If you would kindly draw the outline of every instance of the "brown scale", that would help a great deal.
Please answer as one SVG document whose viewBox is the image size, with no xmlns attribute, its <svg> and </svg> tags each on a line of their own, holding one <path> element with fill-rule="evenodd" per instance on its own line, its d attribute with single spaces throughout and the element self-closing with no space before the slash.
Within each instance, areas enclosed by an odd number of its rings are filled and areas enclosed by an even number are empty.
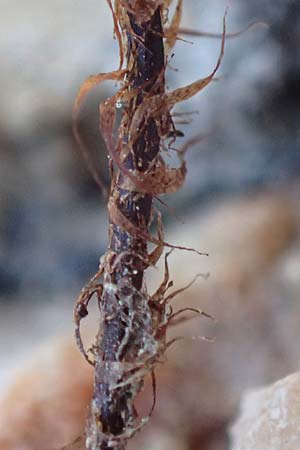
<svg viewBox="0 0 300 450">
<path fill-rule="evenodd" d="M 107 252 L 101 260 L 99 270 L 81 292 L 76 303 L 74 315 L 78 347 L 85 357 L 95 368 L 94 392 L 87 426 L 86 449 L 93 450 L 124 449 L 128 440 L 147 423 L 155 404 L 155 366 L 161 361 L 166 350 L 173 342 L 166 339 L 167 327 L 187 318 L 179 316 L 186 311 L 204 315 L 203 311 L 187 308 L 174 313 L 168 303 L 191 285 L 169 292 L 173 284 L 169 279 L 168 255 L 165 256 L 165 274 L 161 284 L 153 295 L 148 294 L 143 282 L 144 271 L 159 260 L 165 247 L 202 253 L 190 248 L 174 245 L 165 241 L 161 216 L 153 207 L 153 199 L 161 194 L 176 192 L 182 185 L 186 177 L 185 146 L 178 153 L 180 166 L 176 168 L 166 165 L 162 155 L 166 140 L 172 138 L 169 148 L 179 134 L 175 128 L 170 111 L 176 104 L 198 93 L 213 80 L 223 58 L 225 38 L 225 16 L 224 21 L 220 56 L 214 69 L 210 75 L 185 87 L 166 93 L 164 87 L 164 75 L 166 67 L 162 41 L 164 34 L 162 25 L 172 0 L 116 0 L 113 5 L 112 0 L 106 0 L 113 14 L 114 32 L 119 44 L 120 64 L 116 71 L 89 77 L 81 87 L 75 101 L 73 113 L 75 135 L 82 149 L 86 151 L 79 135 L 77 122 L 81 104 L 92 88 L 106 81 L 114 81 L 121 84 L 120 90 L 112 97 L 101 103 L 99 124 L 111 161 L 112 180 L 108 204 L 109 224 L 109 244 Z M 90 350 L 85 349 L 81 338 L 80 327 L 81 320 L 87 316 L 89 303 L 93 298 L 97 300 L 102 319 L 96 341 Z M 134 404 L 135 398 L 142 389 L 146 375 L 151 375 L 153 387 L 153 403 L 149 415 L 138 420 Z M 182 11 L 182 0 L 178 0 L 177 6 L 169 27 L 165 45 L 169 50 L 176 42 Z M 157 237 L 153 236 L 148 229 L 156 216 Z M 116 110 L 121 107 L 122 119 L 118 125 Z M 150 254 L 147 247 L 148 241 L 156 246 Z M 122 68 L 125 60 L 126 54 L 126 69 Z"/>
<path fill-rule="evenodd" d="M 225 38 L 236 37 L 259 23 L 252 24 L 238 33 L 226 34 L 225 13 L 222 34 L 180 29 L 183 0 L 178 0 L 174 14 L 168 26 L 167 16 L 172 0 L 106 0 L 113 17 L 114 34 L 118 40 L 120 60 L 118 70 L 91 76 L 82 84 L 75 101 L 73 115 L 74 134 L 93 176 L 100 187 L 104 189 L 103 183 L 90 160 L 78 129 L 78 116 L 82 102 L 94 87 L 106 81 L 114 81 L 121 85 L 119 91 L 112 97 L 101 103 L 99 108 L 100 116 L 99 124 L 110 158 L 110 170 L 112 179 L 108 204 L 109 222 L 109 244 L 107 252 L 101 259 L 99 270 L 79 294 L 74 311 L 75 331 L 78 347 L 88 362 L 95 366 L 95 387 L 86 433 L 64 450 L 82 450 L 84 446 L 89 450 L 124 450 L 128 440 L 146 424 L 154 409 L 156 397 L 155 366 L 162 361 L 167 349 L 180 338 L 174 339 L 168 342 L 166 338 L 167 328 L 190 319 L 186 312 L 213 318 L 200 310 L 188 307 L 174 312 L 169 302 L 191 286 L 199 276 L 207 277 L 200 273 L 185 287 L 171 291 L 173 284 L 169 277 L 168 258 L 169 252 L 165 257 L 165 272 L 161 284 L 152 295 L 148 294 L 143 282 L 144 271 L 158 262 L 165 247 L 194 251 L 194 249 L 173 245 L 165 241 L 161 214 L 154 209 L 152 200 L 162 194 L 176 192 L 182 185 L 186 176 L 185 152 L 189 146 L 197 144 L 204 136 L 199 135 L 190 140 L 179 149 L 175 149 L 179 158 L 179 168 L 167 166 L 162 155 L 163 150 L 171 151 L 173 143 L 181 134 L 174 126 L 171 111 L 176 104 L 194 96 L 214 80 L 223 58 Z M 222 40 L 219 58 L 211 74 L 188 85 L 165 93 L 164 80 L 167 61 L 163 54 L 162 43 L 163 38 L 166 53 L 171 50 L 179 38 L 178 33 L 194 36 L 217 38 Z M 81 338 L 80 323 L 88 314 L 89 303 L 94 297 L 97 301 L 102 319 L 96 341 L 90 349 L 86 350 Z M 153 403 L 148 416 L 138 420 L 134 402 L 148 375 L 152 377 Z M 150 234 L 149 227 L 157 216 L 157 238 Z M 117 107 L 122 108 L 122 118 L 119 124 L 115 123 Z M 148 253 L 147 242 L 155 245 L 154 251 Z M 164 142 L 171 138 L 168 147 Z"/>
</svg>

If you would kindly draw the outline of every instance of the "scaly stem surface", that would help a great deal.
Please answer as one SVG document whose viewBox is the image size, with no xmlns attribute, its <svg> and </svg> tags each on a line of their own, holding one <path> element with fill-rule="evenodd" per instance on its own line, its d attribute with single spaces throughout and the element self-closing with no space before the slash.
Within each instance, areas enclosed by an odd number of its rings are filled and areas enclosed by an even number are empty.
<svg viewBox="0 0 300 450">
<path fill-rule="evenodd" d="M 112 448 L 123 449 L 130 434 L 134 432 L 136 415 L 133 400 L 142 387 L 143 382 L 136 366 L 138 361 L 138 352 L 143 353 L 143 347 L 148 342 L 140 342 L 140 336 L 134 336 L 135 325 L 130 323 L 133 316 L 138 320 L 140 312 L 135 310 L 142 306 L 137 304 L 143 284 L 143 275 L 150 262 L 147 251 L 147 240 L 135 231 L 139 229 L 147 233 L 152 214 L 153 197 L 151 193 L 143 193 L 123 188 L 125 175 L 118 170 L 114 177 L 110 194 L 109 206 L 114 205 L 134 226 L 133 233 L 116 223 L 110 218 L 109 246 L 104 271 L 104 286 L 101 302 L 102 321 L 95 352 L 95 375 L 94 394 L 90 422 L 87 432 L 87 447 L 94 450 Z M 143 99 L 144 95 L 156 95 L 164 92 L 164 80 L 163 73 L 165 64 L 162 38 L 161 9 L 159 6 L 149 21 L 137 24 L 134 15 L 129 13 L 129 23 L 133 29 L 127 32 L 128 44 L 127 67 L 131 69 L 127 73 L 127 89 L 129 93 L 133 91 L 138 92 L 124 108 L 130 108 L 124 114 L 131 115 Z M 123 163 L 128 170 L 133 170 L 137 167 L 140 172 L 148 172 L 160 149 L 161 139 L 154 120 L 150 117 L 144 125 L 143 132 L 132 144 L 129 143 L 128 130 L 124 127 L 121 139 L 126 145 L 130 145 Z M 133 378 L 132 383 L 124 381 L 123 371 L 125 371 L 127 367 Z M 145 307 L 144 311 L 146 322 L 150 317 L 150 312 Z M 123 384 L 117 388 L 113 384 Z M 140 331 L 141 339 L 145 336 Z"/>
<path fill-rule="evenodd" d="M 169 167 L 165 161 L 163 155 L 174 150 L 174 141 L 183 134 L 176 130 L 170 111 L 177 103 L 190 98 L 206 87 L 212 80 L 222 61 L 225 39 L 225 16 L 224 18 L 221 51 L 214 69 L 208 76 L 171 92 L 165 92 L 165 62 L 162 19 L 166 17 L 171 0 L 115 0 L 114 9 L 111 0 L 106 0 L 113 14 L 115 31 L 120 47 L 120 68 L 113 72 L 89 77 L 80 89 L 74 105 L 74 131 L 79 144 L 84 148 L 77 126 L 77 118 L 80 105 L 84 97 L 95 85 L 107 80 L 115 80 L 122 83 L 121 90 L 100 105 L 100 126 L 109 154 L 112 179 L 108 204 L 109 220 L 109 243 L 107 251 L 102 258 L 99 270 L 80 294 L 75 309 L 76 336 L 79 347 L 88 361 L 95 366 L 94 390 L 86 432 L 86 449 L 91 450 L 124 450 L 127 442 L 147 421 L 149 417 L 139 418 L 135 406 L 135 399 L 143 387 L 146 375 L 151 375 L 155 394 L 155 368 L 170 344 L 166 342 L 166 330 L 172 319 L 182 311 L 173 314 L 168 302 L 185 289 L 176 290 L 167 296 L 166 292 L 171 286 L 166 255 L 164 279 L 154 294 L 150 297 L 143 280 L 145 270 L 159 260 L 164 247 L 194 250 L 183 247 L 177 247 L 164 241 L 160 214 L 153 208 L 153 199 L 161 194 L 176 192 L 184 182 L 186 174 L 184 155 L 189 143 L 194 145 L 198 140 L 193 139 L 181 149 L 177 149 L 180 165 L 176 168 Z M 93 296 L 97 296 L 101 317 L 98 335 L 95 343 L 89 352 L 85 352 L 80 333 L 80 322 L 88 313 L 87 306 Z M 178 1 L 165 44 L 169 51 L 175 44 L 182 11 L 182 0 Z M 158 237 L 151 236 L 149 227 L 156 215 Z M 157 246 L 152 253 L 148 252 L 148 241 Z M 126 68 L 122 69 L 126 52 Z"/>
</svg>

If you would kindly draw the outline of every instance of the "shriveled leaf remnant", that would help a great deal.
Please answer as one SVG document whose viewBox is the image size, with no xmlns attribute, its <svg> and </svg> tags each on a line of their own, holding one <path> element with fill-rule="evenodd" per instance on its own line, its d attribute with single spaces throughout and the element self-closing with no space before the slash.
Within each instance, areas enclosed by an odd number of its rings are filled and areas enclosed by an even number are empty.
<svg viewBox="0 0 300 450">
<path fill-rule="evenodd" d="M 154 208 L 153 199 L 163 194 L 176 192 L 183 184 L 187 171 L 184 157 L 187 146 L 177 149 L 179 167 L 170 167 L 165 161 L 164 156 L 173 151 L 176 137 L 183 135 L 175 126 L 171 112 L 176 103 L 189 99 L 207 86 L 213 79 L 222 61 L 225 41 L 225 16 L 223 23 L 221 50 L 215 67 L 207 77 L 171 92 L 165 91 L 165 71 L 167 64 L 164 51 L 164 40 L 168 52 L 174 45 L 177 38 L 182 10 L 182 0 L 178 2 L 166 34 L 164 29 L 171 0 L 116 0 L 113 5 L 111 0 L 106 1 L 113 14 L 114 32 L 119 44 L 120 66 L 115 72 L 90 76 L 80 89 L 74 105 L 74 131 L 77 139 L 82 146 L 77 127 L 77 117 L 82 100 L 94 86 L 107 80 L 117 81 L 120 85 L 119 91 L 100 105 L 100 128 L 108 150 L 112 177 L 108 203 L 109 223 L 109 242 L 107 251 L 101 259 L 99 270 L 81 292 L 75 307 L 75 319 L 77 343 L 88 362 L 95 366 L 94 392 L 87 424 L 85 445 L 88 450 L 124 449 L 128 440 L 147 423 L 154 406 L 147 417 L 139 418 L 134 405 L 136 397 L 143 387 L 145 378 L 151 376 L 155 399 L 155 368 L 172 342 L 167 342 L 166 333 L 167 327 L 179 321 L 178 315 L 188 309 L 173 313 L 170 302 L 182 289 L 169 293 L 173 283 L 169 280 L 168 253 L 165 257 L 165 273 L 163 281 L 154 294 L 149 295 L 143 281 L 144 271 L 157 263 L 165 247 L 195 251 L 165 242 L 161 214 Z M 101 320 L 98 334 L 92 349 L 86 350 L 81 339 L 80 322 L 88 313 L 88 305 L 93 296 L 98 300 Z M 157 236 L 150 235 L 149 227 L 155 221 L 157 229 Z M 156 246 L 150 254 L 147 247 L 148 241 Z M 189 310 L 204 315 L 200 310 Z"/>
</svg>

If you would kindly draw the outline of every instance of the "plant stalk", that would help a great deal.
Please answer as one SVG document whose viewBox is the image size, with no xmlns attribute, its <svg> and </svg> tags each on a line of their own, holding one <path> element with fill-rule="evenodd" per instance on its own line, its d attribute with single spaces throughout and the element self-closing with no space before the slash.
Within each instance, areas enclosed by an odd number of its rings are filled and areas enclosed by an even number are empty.
<svg viewBox="0 0 300 450">
<path fill-rule="evenodd" d="M 110 219 L 109 230 L 109 243 L 104 266 L 104 277 L 103 292 L 100 304 L 102 319 L 95 349 L 95 369 L 94 392 L 89 423 L 87 429 L 87 448 L 91 450 L 124 449 L 128 438 L 134 431 L 137 414 L 134 405 L 134 399 L 143 387 L 143 377 L 137 376 L 136 381 L 122 383 L 124 366 L 134 368 L 130 373 L 134 375 L 137 355 L 142 350 L 139 336 L 134 336 L 135 326 L 130 329 L 129 324 L 134 314 L 138 317 L 139 293 L 143 286 L 144 272 L 149 265 L 146 234 L 148 233 L 153 211 L 153 194 L 123 189 L 125 174 L 118 169 L 113 178 L 110 194 L 109 205 L 113 204 L 133 226 L 135 230 L 143 230 L 140 237 L 136 231 L 132 233 Z M 164 93 L 164 70 L 165 62 L 162 31 L 161 7 L 158 7 L 149 21 L 137 23 L 134 14 L 128 13 L 128 23 L 132 28 L 126 32 L 127 42 L 127 67 L 130 69 L 127 74 L 127 90 L 137 92 L 125 108 L 129 108 L 124 114 L 132 115 L 145 96 Z M 131 144 L 123 163 L 127 170 L 134 170 L 138 167 L 139 173 L 148 172 L 160 151 L 161 139 L 154 119 L 149 118 L 143 128 L 143 133 Z M 127 130 L 123 128 L 122 142 L 128 142 Z M 131 301 L 119 301 L 124 296 Z M 116 387 L 116 379 L 121 387 Z"/>
</svg>

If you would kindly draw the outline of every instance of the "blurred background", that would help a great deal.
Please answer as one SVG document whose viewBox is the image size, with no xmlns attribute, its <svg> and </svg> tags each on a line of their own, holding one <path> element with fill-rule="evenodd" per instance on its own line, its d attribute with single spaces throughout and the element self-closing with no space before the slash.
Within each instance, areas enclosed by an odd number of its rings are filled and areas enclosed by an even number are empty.
<svg viewBox="0 0 300 450">
<path fill-rule="evenodd" d="M 242 355 L 247 350 L 242 346 L 241 355 L 233 363 L 234 370 L 241 373 L 240 391 L 235 394 L 235 402 L 244 388 L 266 382 L 298 367 L 300 354 L 290 340 L 297 339 L 296 322 L 287 336 L 283 329 L 277 342 L 285 343 L 268 367 L 268 339 L 279 324 L 283 306 L 287 322 L 298 307 L 297 289 L 299 285 L 300 269 L 298 234 L 300 221 L 297 210 L 299 201 L 300 145 L 299 119 L 300 115 L 300 3 L 296 0 L 233 0 L 229 2 L 228 32 L 238 31 L 255 20 L 265 21 L 269 27 L 257 27 L 236 39 L 228 39 L 219 80 L 190 101 L 179 106 L 177 112 L 197 112 L 187 117 L 190 123 L 178 125 L 185 135 L 181 142 L 199 132 L 210 135 L 188 153 L 188 177 L 184 188 L 175 196 L 165 199 L 175 210 L 179 221 L 165 210 L 165 222 L 170 225 L 170 235 L 179 245 L 187 245 L 190 239 L 204 250 L 222 256 L 218 264 L 213 260 L 201 262 L 204 272 L 210 271 L 214 280 L 203 297 L 210 300 L 207 307 L 219 317 L 223 315 L 211 299 L 228 296 L 236 302 L 241 299 L 251 310 L 261 296 L 271 303 L 260 313 L 268 322 L 268 333 L 262 320 L 260 341 L 255 327 L 243 336 L 244 324 L 249 318 L 243 309 L 234 342 L 251 340 L 256 335 L 255 348 L 266 348 L 251 376 Z M 117 44 L 112 35 L 112 20 L 105 0 L 55 0 L 42 2 L 35 0 L 0 0 L 1 9 L 0 72 L 1 86 L 0 123 L 0 379 L 3 393 L 12 372 L 20 367 L 35 347 L 45 340 L 63 333 L 72 334 L 72 307 L 79 290 L 96 270 L 100 256 L 104 253 L 107 241 L 107 220 L 104 202 L 76 146 L 72 133 L 71 109 L 78 87 L 89 74 L 114 70 L 118 64 Z M 168 87 L 172 89 L 209 74 L 219 54 L 220 40 L 184 37 L 190 42 L 178 41 L 170 65 Z M 108 183 L 106 152 L 97 127 L 99 102 L 116 91 L 114 85 L 108 83 L 94 90 L 82 108 L 80 129 L 102 178 Z M 185 0 L 182 27 L 214 32 L 221 32 L 223 14 L 228 3 L 222 0 Z M 185 284 L 197 271 L 197 261 L 191 258 L 186 271 L 175 276 Z M 218 369 L 221 373 L 228 363 L 212 352 L 209 361 L 199 356 L 199 366 L 203 360 L 216 370 L 214 357 L 219 358 Z M 213 419 L 222 431 L 232 412 Z M 243 291 L 250 272 L 255 286 L 252 295 Z M 198 437 L 192 431 L 185 448 L 197 448 Z M 228 330 L 233 326 L 224 319 L 215 334 Z M 201 448 L 222 449 L 228 439 L 223 437 L 218 444 Z M 221 265 L 233 270 L 223 283 Z M 217 392 L 222 383 L 219 379 L 211 389 Z M 235 346 L 226 348 L 232 358 Z M 199 300 L 199 290 L 190 294 Z M 276 290 L 276 306 L 271 302 Z M 17 445 L 6 448 L 17 450 Z M 262 231 L 257 237 L 256 228 Z M 224 294 L 225 283 L 229 290 Z"/>
</svg>

